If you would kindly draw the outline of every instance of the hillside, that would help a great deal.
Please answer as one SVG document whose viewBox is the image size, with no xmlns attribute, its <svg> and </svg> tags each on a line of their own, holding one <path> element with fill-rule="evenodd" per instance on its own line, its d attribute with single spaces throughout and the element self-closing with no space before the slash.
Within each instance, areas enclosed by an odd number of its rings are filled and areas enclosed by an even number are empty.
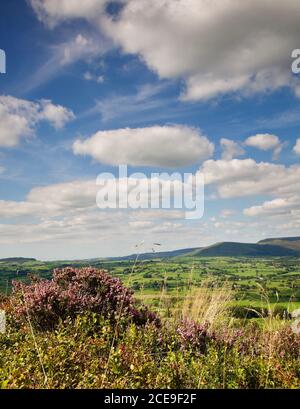
<svg viewBox="0 0 300 409">
<path fill-rule="evenodd" d="M 223 242 L 201 249 L 191 255 L 198 256 L 203 256 L 216 257 L 220 256 L 224 257 L 228 256 L 229 257 L 246 256 L 253 257 L 276 256 L 297 256 L 300 254 L 297 251 L 279 246 L 266 244 L 264 245 L 247 243 L 229 242 Z"/>
<path fill-rule="evenodd" d="M 5 262 L 12 263 L 20 263 L 33 262 L 38 261 L 34 258 L 30 258 L 18 257 L 13 257 L 9 258 L 6 258 L 0 259 L 0 263 L 2 262 L 7 263 Z"/>
<path fill-rule="evenodd" d="M 300 251 L 300 237 L 284 237 L 282 238 L 270 238 L 259 241 L 258 244 L 263 245 L 267 245 L 265 244 L 280 246 L 286 248 Z"/>
<path fill-rule="evenodd" d="M 140 260 L 177 257 L 184 256 L 190 257 L 194 256 L 213 257 L 275 257 L 300 257 L 300 237 L 288 237 L 286 238 L 265 239 L 256 243 L 223 242 L 214 244 L 210 246 L 204 247 L 182 249 L 171 251 L 147 253 L 143 253 L 138 256 Z M 134 260 L 137 256 L 136 253 L 128 256 L 115 258 L 111 258 L 111 260 Z"/>
<path fill-rule="evenodd" d="M 201 250 L 201 248 L 188 248 L 184 249 L 181 249 L 169 251 L 155 252 L 142 253 L 138 255 L 136 254 L 132 254 L 127 256 L 119 257 L 115 257 L 109 258 L 109 260 L 114 261 L 119 261 L 134 260 L 138 257 L 139 260 L 147 260 L 152 259 L 165 258 L 183 256 L 188 256 L 193 252 Z"/>
</svg>

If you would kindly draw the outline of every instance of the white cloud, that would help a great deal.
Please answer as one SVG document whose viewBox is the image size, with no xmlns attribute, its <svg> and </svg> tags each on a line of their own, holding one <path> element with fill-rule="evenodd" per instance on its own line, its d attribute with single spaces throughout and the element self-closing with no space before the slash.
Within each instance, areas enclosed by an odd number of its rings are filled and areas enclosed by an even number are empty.
<svg viewBox="0 0 300 409">
<path fill-rule="evenodd" d="M 166 178 L 158 175 L 154 178 L 140 177 L 133 175 L 133 176 L 114 179 L 104 176 L 94 180 L 76 180 L 69 182 L 55 184 L 33 188 L 27 195 L 25 201 L 10 201 L 0 200 L 0 218 L 18 218 L 23 217 L 36 218 L 40 218 L 44 220 L 68 215 L 69 216 L 87 215 L 97 210 L 96 198 L 98 193 L 105 187 L 105 194 L 108 190 L 112 192 L 116 183 L 119 194 L 118 195 L 119 202 L 123 205 L 122 209 L 138 210 L 133 217 L 141 219 L 144 215 L 142 209 L 148 208 L 150 201 L 157 204 L 161 199 L 167 200 L 171 194 L 170 202 L 172 208 L 172 202 L 180 203 L 177 198 L 181 198 L 184 186 L 184 182 L 179 178 L 172 179 L 172 182 Z M 185 214 L 185 209 L 179 209 L 169 212 L 164 209 L 150 209 L 147 213 L 147 217 L 159 219 L 163 213 L 165 219 L 176 218 L 183 218 Z M 116 209 L 116 196 L 113 194 L 100 204 L 108 205 L 112 209 Z M 130 203 L 137 203 L 142 207 L 130 208 Z M 155 187 L 150 190 L 150 186 L 158 186 L 157 190 Z M 108 208 L 103 206 L 100 211 Z"/>
<path fill-rule="evenodd" d="M 296 144 L 293 149 L 296 154 L 299 155 L 300 155 L 300 137 L 298 140 L 297 138 Z"/>
<path fill-rule="evenodd" d="M 224 199 L 261 195 L 274 197 L 272 199 L 257 205 L 246 208 L 243 212 L 245 216 L 254 217 L 265 216 L 272 217 L 276 217 L 276 223 L 277 227 L 285 225 L 287 230 L 296 228 L 300 223 L 300 165 L 287 166 L 263 162 L 258 163 L 251 159 L 242 160 L 234 159 L 229 161 L 221 160 L 217 161 L 211 160 L 205 162 L 200 170 L 204 175 L 205 181 L 207 185 L 211 185 L 217 192 L 219 198 Z M 296 223 L 293 225 L 289 222 L 292 220 Z M 220 216 L 226 217 L 225 213 Z"/>
<path fill-rule="evenodd" d="M 36 71 L 24 81 L 22 83 L 22 90 L 25 92 L 29 92 L 58 75 L 60 73 L 68 66 L 80 60 L 87 62 L 89 62 L 101 55 L 102 55 L 110 48 L 109 41 L 98 33 L 92 30 L 85 33 L 80 33 L 72 36 L 68 39 L 52 46 L 47 49 L 49 55 L 47 60 L 40 65 Z"/>
<path fill-rule="evenodd" d="M 65 20 L 76 18 L 82 18 L 91 19 L 96 18 L 99 13 L 102 13 L 104 7 L 109 1 L 105 0 L 36 0 L 30 0 L 30 2 L 39 19 L 45 23 L 52 27 L 61 22 Z"/>
<path fill-rule="evenodd" d="M 275 148 L 280 144 L 280 140 L 279 139 L 276 135 L 266 134 L 256 134 L 258 135 L 251 136 L 246 139 L 245 143 L 247 146 L 254 147 L 261 150 L 268 151 L 266 150 L 271 150 Z"/>
<path fill-rule="evenodd" d="M 283 145 L 282 145 L 278 136 L 270 134 L 259 134 L 248 137 L 246 140 L 245 143 L 246 147 L 247 146 L 256 148 L 264 151 L 273 150 L 273 158 L 277 160 L 281 152 Z"/>
<path fill-rule="evenodd" d="M 224 138 L 223 137 L 220 141 L 221 147 L 223 152 L 222 153 L 222 159 L 226 160 L 230 160 L 234 158 L 235 157 L 243 155 L 245 153 L 243 149 L 240 147 L 238 143 L 232 140 Z"/>
<path fill-rule="evenodd" d="M 278 230 L 278 235 L 282 236 L 289 232 L 289 235 L 298 235 L 300 226 L 300 194 L 296 194 L 291 196 L 286 197 L 282 197 L 276 198 L 270 201 L 267 201 L 259 205 L 254 206 L 244 209 L 244 215 L 252 218 L 256 218 L 260 222 L 267 222 L 271 226 L 276 226 Z"/>
<path fill-rule="evenodd" d="M 145 63 L 163 78 L 184 77 L 186 81 L 186 90 L 183 96 L 185 100 L 203 100 L 227 93 L 241 91 L 243 95 L 258 92 L 267 92 L 287 85 L 297 90 L 298 81 L 294 80 L 290 72 L 290 53 L 297 45 L 300 30 L 297 18 L 300 8 L 299 0 L 290 0 L 284 3 L 279 0 L 253 0 L 249 2 L 240 2 L 229 0 L 209 2 L 205 0 L 152 0 L 150 8 L 148 0 L 128 0 L 117 19 L 102 19 L 102 26 L 106 31 L 126 52 L 139 54 Z"/>
<path fill-rule="evenodd" d="M 60 58 L 59 65 L 62 66 L 75 62 L 81 59 L 88 58 L 97 56 L 103 53 L 106 49 L 106 44 L 102 42 L 100 38 L 95 38 L 89 35 L 83 34 L 80 33 L 70 40 L 55 47 L 54 48 L 56 55 Z"/>
<path fill-rule="evenodd" d="M 95 208 L 96 204 L 96 199 L 97 187 L 95 181 L 91 181 L 75 181 L 39 187 L 33 188 L 28 194 L 25 201 L 0 201 L 0 218 L 17 218 L 22 217 L 41 218 L 45 219 L 53 217 L 61 216 L 68 213 L 71 214 Z"/>
<path fill-rule="evenodd" d="M 104 76 L 102 75 L 96 75 L 91 73 L 91 72 L 88 71 L 84 73 L 83 78 L 87 81 L 94 81 L 98 83 L 99 84 L 104 82 Z"/>
<path fill-rule="evenodd" d="M 97 187 L 94 180 L 80 181 L 82 180 L 74 180 L 76 181 L 50 185 L 43 187 L 36 187 L 30 191 L 27 197 L 27 203 L 31 203 L 34 205 L 38 204 L 43 205 L 45 210 L 40 210 L 46 214 L 60 214 L 67 210 L 79 210 L 91 207 L 95 207 L 96 203 L 96 197 Z"/>
<path fill-rule="evenodd" d="M 282 165 L 265 162 L 258 163 L 251 159 L 233 159 L 228 161 L 224 160 L 211 160 L 205 161 L 200 171 L 203 172 L 206 185 L 212 184 L 216 187 L 219 197 L 223 198 L 244 197 L 263 194 L 270 195 L 291 195 L 300 190 L 300 165 L 295 165 L 288 167 Z"/>
<path fill-rule="evenodd" d="M 223 209 L 221 212 L 220 216 L 223 218 L 228 218 L 234 215 L 235 215 L 236 212 L 232 209 Z"/>
<path fill-rule="evenodd" d="M 0 217 L 7 220 L 0 225 L 0 240 L 2 252 L 4 245 L 11 245 L 14 252 L 19 244 L 23 246 L 34 242 L 38 246 L 33 248 L 34 255 L 39 257 L 44 246 L 48 248 L 53 242 L 54 248 L 51 257 L 56 258 L 69 258 L 78 242 L 82 247 L 73 257 L 83 256 L 85 246 L 95 253 L 88 256 L 104 255 L 134 252 L 129 248 L 143 239 L 163 241 L 159 235 L 177 231 L 182 230 L 182 224 L 185 214 L 183 210 L 163 209 L 114 210 L 106 209 L 97 209 L 96 204 L 96 195 L 99 188 L 94 180 L 75 181 L 34 188 L 28 194 L 24 201 L 0 201 Z M 148 204 L 148 198 L 144 194 L 148 189 L 148 179 L 141 180 L 141 203 Z M 129 180 L 119 178 L 118 183 L 121 191 Z M 63 250 L 60 255 L 60 246 L 57 246 L 58 240 L 63 240 Z M 190 230 L 185 229 L 190 240 L 193 235 Z M 174 247 L 178 246 L 175 239 Z"/>
<path fill-rule="evenodd" d="M 63 127 L 66 123 L 75 118 L 73 112 L 64 107 L 60 105 L 55 105 L 49 100 L 41 100 L 40 103 L 41 109 L 39 117 L 39 120 L 44 120 L 48 121 L 51 125 L 57 129 L 59 129 Z"/>
<path fill-rule="evenodd" d="M 228 93 L 239 93 L 243 96 L 259 92 L 270 92 L 282 87 L 291 87 L 299 96 L 299 82 L 291 75 L 290 64 L 291 50 L 297 48 L 300 29 L 297 17 L 300 11 L 300 4 L 298 0 L 288 0 L 284 2 L 280 0 L 253 0 L 249 2 L 238 2 L 234 0 L 225 0 L 221 2 L 202 0 L 151 0 L 151 6 L 148 0 L 123 0 L 124 6 L 117 17 L 105 14 L 105 7 L 109 0 L 31 0 L 32 5 L 39 19 L 52 26 L 64 20 L 81 17 L 90 21 L 94 26 L 96 21 L 101 32 L 108 36 L 127 53 L 139 55 L 149 68 L 157 72 L 161 78 L 183 77 L 186 81 L 186 88 L 182 100 L 204 100 Z"/>
<path fill-rule="evenodd" d="M 37 124 L 42 121 L 46 121 L 56 128 L 61 128 L 64 124 L 75 117 L 71 110 L 59 105 L 55 105 L 49 100 L 42 100 L 37 102 L 33 102 L 9 96 L 0 96 L 0 146 L 5 147 L 9 147 L 16 146 L 20 142 L 21 138 L 25 138 L 34 134 L 34 130 Z"/>
<path fill-rule="evenodd" d="M 177 109 L 174 109 L 172 97 L 166 97 L 165 92 L 170 85 L 170 81 L 161 81 L 157 84 L 144 84 L 138 87 L 136 93 L 121 95 L 110 95 L 97 100 L 95 105 L 82 114 L 85 117 L 96 114 L 100 114 L 102 121 L 106 122 L 110 121 L 112 122 L 117 118 L 122 119 L 122 123 L 127 123 L 131 125 L 134 123 L 140 123 L 146 120 L 151 120 L 152 122 L 157 119 L 162 120 L 177 118 L 181 111 Z"/>
<path fill-rule="evenodd" d="M 199 74 L 197 75 L 189 76 L 186 80 L 186 88 L 185 93 L 180 97 L 184 101 L 191 101 L 204 100 L 216 97 L 223 94 L 236 92 L 242 88 L 247 86 L 249 81 L 248 76 L 241 76 L 230 78 L 216 78 L 211 74 L 207 74 L 203 75 Z"/>
<path fill-rule="evenodd" d="M 222 219 L 213 218 L 209 221 L 202 220 L 191 224 L 184 221 L 184 211 L 180 210 L 107 210 L 96 209 L 95 200 L 97 187 L 94 180 L 78 181 L 69 182 L 34 188 L 29 193 L 24 201 L 0 201 L 0 217 L 8 219 L 0 225 L 0 246 L 3 256 L 19 255 L 58 259 L 107 256 L 133 253 L 137 251 L 135 245 L 143 240 L 147 243 L 139 251 L 151 251 L 154 242 L 162 243 L 161 250 L 208 245 L 217 241 L 230 240 L 250 241 L 260 239 L 263 232 L 267 231 L 270 236 L 279 235 L 284 228 L 285 233 L 292 234 L 300 227 L 300 212 L 295 208 L 289 211 L 289 216 L 293 218 L 293 225 L 286 217 L 271 225 L 267 220 L 236 221 L 225 219 L 234 214 L 232 210 L 224 210 L 221 215 Z M 293 199 L 287 195 L 286 201 L 278 202 L 277 207 L 283 206 Z M 121 189 L 126 180 L 119 180 Z"/>
<path fill-rule="evenodd" d="M 198 162 L 211 156 L 214 150 L 214 145 L 196 129 L 185 126 L 175 125 L 173 126 L 154 126 L 146 128 L 138 128 L 134 129 L 128 128 L 106 131 L 100 131 L 84 141 L 78 140 L 74 142 L 73 147 L 74 153 L 80 155 L 88 155 L 103 163 L 114 165 L 126 164 L 130 165 L 139 166 L 180 167 Z"/>
<path fill-rule="evenodd" d="M 0 200 L 0 217 L 3 218 L 8 218 L 25 217 L 29 216 L 38 215 L 40 211 L 41 213 L 42 207 L 42 206 L 38 204 L 39 205 L 32 203 L 28 203 L 25 201 L 15 202 L 17 201 L 10 201 Z"/>
<path fill-rule="evenodd" d="M 244 212 L 245 216 L 280 215 L 292 212 L 295 208 L 299 209 L 300 203 L 300 197 L 293 196 L 288 198 L 277 198 L 273 200 L 264 202 L 262 205 L 254 206 L 245 209 Z"/>
</svg>

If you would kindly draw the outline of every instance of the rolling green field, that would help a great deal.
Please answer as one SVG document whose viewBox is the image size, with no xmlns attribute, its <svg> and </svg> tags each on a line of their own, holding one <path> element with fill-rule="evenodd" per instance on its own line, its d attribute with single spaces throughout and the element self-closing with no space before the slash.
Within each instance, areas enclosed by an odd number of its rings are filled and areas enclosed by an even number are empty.
<svg viewBox="0 0 300 409">
<path fill-rule="evenodd" d="M 233 305 L 247 307 L 269 307 L 281 306 L 291 311 L 300 305 L 300 258 L 291 258 L 287 257 L 277 258 L 273 257 L 265 258 L 225 257 L 173 257 L 168 259 L 132 260 L 113 261 L 107 260 L 69 261 L 45 262 L 30 260 L 0 261 L 0 292 L 7 294 L 11 292 L 12 280 L 19 280 L 28 281 L 31 274 L 50 279 L 54 268 L 70 266 L 80 267 L 89 266 L 106 269 L 114 276 L 118 277 L 128 286 L 133 288 L 137 297 L 145 303 L 154 307 L 163 301 L 168 307 L 180 303 L 192 286 L 196 288 L 208 282 L 213 286 L 219 286 L 226 282 L 233 292 L 234 298 Z"/>
</svg>

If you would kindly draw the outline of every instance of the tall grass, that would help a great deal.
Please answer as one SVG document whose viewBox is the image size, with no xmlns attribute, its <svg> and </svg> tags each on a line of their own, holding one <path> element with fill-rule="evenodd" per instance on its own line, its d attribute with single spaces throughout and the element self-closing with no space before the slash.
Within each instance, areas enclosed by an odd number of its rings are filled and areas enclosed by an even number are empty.
<svg viewBox="0 0 300 409">
<path fill-rule="evenodd" d="M 181 318 L 186 319 L 191 319 L 197 322 L 207 323 L 212 326 L 228 318 L 228 308 L 233 297 L 233 293 L 230 287 L 227 283 L 222 283 L 222 285 L 216 287 L 212 286 L 212 282 L 209 280 L 203 282 L 201 287 L 199 288 L 192 287 L 184 298 L 181 313 Z"/>
</svg>

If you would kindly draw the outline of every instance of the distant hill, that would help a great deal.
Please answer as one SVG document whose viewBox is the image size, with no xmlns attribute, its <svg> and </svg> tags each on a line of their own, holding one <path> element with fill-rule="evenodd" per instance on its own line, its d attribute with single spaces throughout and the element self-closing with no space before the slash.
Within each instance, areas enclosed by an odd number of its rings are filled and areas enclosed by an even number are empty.
<svg viewBox="0 0 300 409">
<path fill-rule="evenodd" d="M 139 255 L 139 260 L 166 258 L 184 256 L 190 257 L 194 256 L 203 257 L 300 257 L 300 237 L 289 237 L 285 238 L 275 238 L 265 239 L 256 243 L 223 242 L 206 247 L 190 248 L 164 252 L 143 253 Z M 111 260 L 133 260 L 137 257 L 136 253 L 125 257 L 112 258 Z"/>
<path fill-rule="evenodd" d="M 222 242 L 199 250 L 193 253 L 194 256 L 212 256 L 216 257 L 218 256 L 227 257 L 225 256 L 232 257 L 240 256 L 253 257 L 276 256 L 298 256 L 300 253 L 292 249 L 285 248 L 280 246 L 266 244 L 264 245 L 248 243 L 228 242 Z"/>
<path fill-rule="evenodd" d="M 12 257 L 10 258 L 6 258 L 0 259 L 0 262 L 5 262 L 18 263 L 30 262 L 34 262 L 38 261 L 34 258 L 30 258 L 16 257 Z"/>
<path fill-rule="evenodd" d="M 286 237 L 281 238 L 271 238 L 262 240 L 257 243 L 261 245 L 267 245 L 265 244 L 271 245 L 275 245 L 294 250 L 300 251 L 300 237 Z"/>
<path fill-rule="evenodd" d="M 188 248 L 186 249 L 180 249 L 171 251 L 142 253 L 138 255 L 138 259 L 141 260 L 147 260 L 152 259 L 165 258 L 189 255 L 195 251 L 197 251 L 201 249 L 202 248 Z M 131 254 L 131 255 L 120 257 L 114 257 L 108 259 L 114 261 L 123 260 L 134 260 L 137 258 L 137 254 Z"/>
<path fill-rule="evenodd" d="M 176 257 L 191 257 L 196 256 L 201 257 L 265 257 L 269 256 L 278 257 L 300 257 L 300 237 L 298 245 L 296 238 L 287 238 L 287 242 L 292 241 L 295 246 L 281 245 L 271 241 L 279 239 L 266 239 L 256 243 L 223 242 L 206 247 L 188 248 L 171 251 L 142 253 L 138 255 L 138 260 L 143 260 L 160 259 Z M 137 254 L 131 254 L 131 255 L 120 257 L 113 257 L 105 260 L 118 261 L 136 260 Z"/>
<path fill-rule="evenodd" d="M 255 243 L 225 242 L 218 243 L 205 247 L 201 247 L 180 249 L 171 251 L 153 252 L 142 253 L 138 255 L 138 260 L 143 260 L 164 259 L 176 257 L 191 257 L 195 256 L 200 257 L 300 257 L 300 237 L 283 237 L 281 238 L 267 238 Z M 134 260 L 137 258 L 137 254 L 132 254 L 127 256 L 104 258 L 99 258 L 84 260 L 76 260 L 76 262 L 83 262 L 88 263 L 102 261 L 123 261 Z M 14 263 L 37 262 L 36 258 L 11 257 L 13 258 L 8 258 L 0 259 L 0 262 Z"/>
</svg>

